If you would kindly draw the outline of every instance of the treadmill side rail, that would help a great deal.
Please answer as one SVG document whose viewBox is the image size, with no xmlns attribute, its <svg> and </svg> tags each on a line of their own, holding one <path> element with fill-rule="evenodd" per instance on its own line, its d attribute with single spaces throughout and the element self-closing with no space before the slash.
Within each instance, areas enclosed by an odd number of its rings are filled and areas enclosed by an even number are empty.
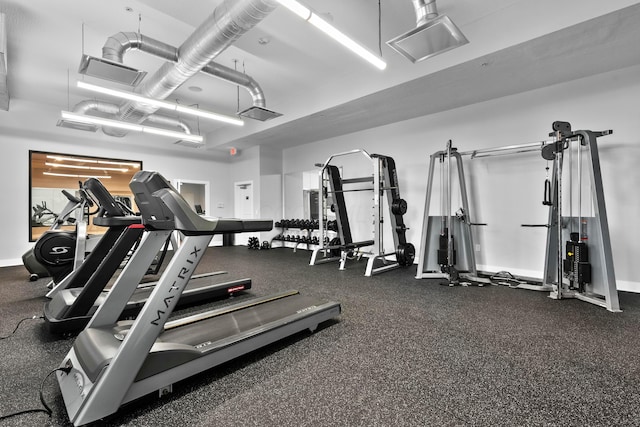
<svg viewBox="0 0 640 427">
<path fill-rule="evenodd" d="M 204 345 L 189 346 L 181 343 L 165 342 L 161 341 L 155 344 L 140 370 L 133 373 L 130 368 L 128 374 L 140 378 L 133 382 L 130 387 L 111 388 L 111 392 L 119 397 L 121 405 L 168 386 L 179 381 L 292 335 L 306 330 L 313 331 L 322 323 L 338 316 L 341 312 L 341 305 L 336 302 L 327 302 L 314 305 L 294 312 L 277 320 L 241 333 L 231 333 L 229 337 Z M 86 336 L 89 331 L 85 330 L 81 335 L 83 342 L 74 346 L 62 366 L 73 367 L 69 375 L 58 371 L 57 376 L 67 409 L 69 415 L 75 425 L 82 425 L 101 419 L 115 412 L 94 396 L 106 388 L 104 381 L 107 376 L 113 374 L 110 370 L 109 358 L 116 355 L 123 348 L 124 342 L 117 348 L 118 340 L 113 332 L 118 331 L 116 326 L 111 332 L 108 328 L 92 331 L 92 337 Z M 212 324 L 210 329 L 215 328 L 216 318 L 204 320 Z M 173 367 L 162 366 L 165 361 Z M 289 297 L 300 296 L 294 294 Z"/>
</svg>

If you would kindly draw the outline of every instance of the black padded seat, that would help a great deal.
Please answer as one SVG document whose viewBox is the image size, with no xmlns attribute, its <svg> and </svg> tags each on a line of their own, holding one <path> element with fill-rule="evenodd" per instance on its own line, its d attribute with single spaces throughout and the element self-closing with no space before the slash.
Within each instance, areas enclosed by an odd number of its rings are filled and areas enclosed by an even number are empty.
<svg viewBox="0 0 640 427">
<path fill-rule="evenodd" d="M 344 249 L 346 250 L 359 248 L 373 245 L 375 241 L 371 240 L 365 240 L 367 241 L 353 242 L 343 245 L 335 245 L 327 246 L 326 248 L 331 250 L 336 249 Z"/>
</svg>

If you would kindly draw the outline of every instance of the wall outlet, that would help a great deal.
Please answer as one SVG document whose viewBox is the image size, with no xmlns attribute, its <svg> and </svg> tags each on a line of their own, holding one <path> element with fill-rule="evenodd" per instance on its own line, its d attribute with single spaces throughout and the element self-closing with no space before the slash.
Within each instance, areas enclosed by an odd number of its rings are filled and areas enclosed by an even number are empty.
<svg viewBox="0 0 640 427">
<path fill-rule="evenodd" d="M 475 244 L 475 250 L 476 252 L 480 252 L 481 248 L 480 244 Z"/>
</svg>

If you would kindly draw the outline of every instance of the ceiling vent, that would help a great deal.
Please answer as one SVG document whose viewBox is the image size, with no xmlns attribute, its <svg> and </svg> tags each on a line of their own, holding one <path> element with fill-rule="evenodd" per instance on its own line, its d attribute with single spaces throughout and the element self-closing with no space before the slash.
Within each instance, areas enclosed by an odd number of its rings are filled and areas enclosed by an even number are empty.
<svg viewBox="0 0 640 427">
<path fill-rule="evenodd" d="M 9 107 L 9 95 L 7 81 L 8 68 L 7 63 L 7 40 L 5 18 L 5 14 L 0 12 L 0 109 L 8 111 Z"/>
<path fill-rule="evenodd" d="M 59 127 L 69 128 L 72 129 L 85 131 L 96 132 L 98 128 L 98 126 L 94 124 L 85 123 L 63 119 L 59 119 L 56 125 Z"/>
<path fill-rule="evenodd" d="M 192 141 L 184 140 L 179 140 L 174 143 L 174 144 L 190 148 L 201 148 L 205 146 L 203 145 L 205 144 Z"/>
<path fill-rule="evenodd" d="M 282 116 L 282 114 L 265 108 L 256 106 L 252 106 L 238 113 L 239 116 L 253 119 L 261 121 L 265 121 Z"/>
<path fill-rule="evenodd" d="M 145 77 L 147 73 L 114 61 L 109 60 L 102 58 L 98 58 L 88 55 L 83 55 L 81 61 L 78 72 L 82 74 L 107 80 L 131 86 L 136 86 Z"/>
<path fill-rule="evenodd" d="M 435 1 L 413 0 L 416 15 L 417 27 L 387 42 L 389 46 L 410 60 L 415 63 L 445 52 L 468 43 L 468 39 L 464 36 L 460 30 L 451 20 L 448 16 L 438 14 Z"/>
</svg>

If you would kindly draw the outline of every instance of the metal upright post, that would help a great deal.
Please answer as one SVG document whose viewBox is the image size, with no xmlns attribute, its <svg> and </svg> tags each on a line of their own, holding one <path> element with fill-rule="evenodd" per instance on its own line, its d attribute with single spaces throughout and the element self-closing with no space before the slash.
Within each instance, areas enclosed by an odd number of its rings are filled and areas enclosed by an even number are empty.
<svg viewBox="0 0 640 427">
<path fill-rule="evenodd" d="M 429 225 L 429 220 L 430 202 L 432 194 L 434 172 L 436 159 L 440 157 L 440 151 L 431 155 L 429 164 L 427 184 L 423 221 L 417 270 L 416 273 L 416 279 L 421 279 L 427 277 L 424 273 L 427 265 L 428 252 L 427 251 L 428 247 Z"/>
<path fill-rule="evenodd" d="M 597 250 L 602 261 L 602 276 L 605 302 L 604 307 L 608 310 L 614 312 L 620 312 L 613 259 L 604 194 L 598 148 L 597 147 L 597 136 L 608 135 L 612 131 L 600 132 L 596 133 L 591 131 L 577 131 L 576 134 L 580 135 L 587 146 L 591 165 L 590 169 L 591 189 L 595 212 L 596 226 L 600 234 L 601 245 L 598 245 Z M 597 304 L 599 302 L 586 300 Z"/>
<path fill-rule="evenodd" d="M 381 167 L 380 169 L 381 160 L 381 157 L 370 158 L 373 166 L 373 196 L 374 218 L 374 246 L 377 252 L 373 257 L 384 254 L 383 242 L 382 237 L 383 232 L 382 225 L 383 219 L 381 197 L 382 188 L 381 181 Z"/>
<path fill-rule="evenodd" d="M 557 243 L 558 251 L 556 252 L 557 262 L 557 299 L 562 299 L 563 285 L 563 265 L 562 242 L 562 182 L 563 160 L 563 151 L 561 148 L 557 154 L 556 160 L 558 164 L 557 171 L 558 169 L 557 180 L 558 178 L 557 190 L 558 194 L 557 199 Z M 562 145 L 562 142 L 558 143 Z"/>
<path fill-rule="evenodd" d="M 447 234 L 447 275 L 449 280 L 451 280 L 451 270 L 454 268 L 453 227 L 451 216 L 451 204 L 452 200 L 451 195 L 451 160 L 452 142 L 450 139 L 447 144 L 447 161 L 446 198 L 445 196 L 446 206 L 443 212 L 446 214 Z"/>
</svg>

